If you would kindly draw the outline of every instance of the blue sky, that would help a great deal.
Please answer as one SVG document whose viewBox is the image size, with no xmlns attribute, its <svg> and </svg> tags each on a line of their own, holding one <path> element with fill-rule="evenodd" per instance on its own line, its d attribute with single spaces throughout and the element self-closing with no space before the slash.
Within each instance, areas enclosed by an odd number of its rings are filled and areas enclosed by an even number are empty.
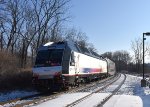
<svg viewBox="0 0 150 107">
<path fill-rule="evenodd" d="M 70 12 L 73 17 L 69 23 L 69 25 L 81 30 L 83 32 L 85 32 L 89 39 L 89 42 L 93 43 L 97 50 L 101 53 L 108 52 L 108 51 L 125 50 L 131 50 L 131 40 L 134 40 L 135 38 L 142 37 L 142 33 L 150 31 L 150 0 L 73 0 L 69 3 L 71 4 Z"/>
</svg>

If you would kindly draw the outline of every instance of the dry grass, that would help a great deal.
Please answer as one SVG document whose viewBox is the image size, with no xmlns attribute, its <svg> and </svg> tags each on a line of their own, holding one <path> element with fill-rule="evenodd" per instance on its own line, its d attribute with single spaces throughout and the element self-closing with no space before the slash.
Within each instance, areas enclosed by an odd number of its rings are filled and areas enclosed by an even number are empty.
<svg viewBox="0 0 150 107">
<path fill-rule="evenodd" d="M 9 89 L 22 88 L 30 87 L 31 85 L 32 78 L 32 74 L 31 69 L 27 68 L 29 69 L 20 69 L 18 68 L 19 64 L 19 59 L 14 55 L 12 55 L 6 52 L 0 52 L 0 90 L 5 90 Z"/>
</svg>

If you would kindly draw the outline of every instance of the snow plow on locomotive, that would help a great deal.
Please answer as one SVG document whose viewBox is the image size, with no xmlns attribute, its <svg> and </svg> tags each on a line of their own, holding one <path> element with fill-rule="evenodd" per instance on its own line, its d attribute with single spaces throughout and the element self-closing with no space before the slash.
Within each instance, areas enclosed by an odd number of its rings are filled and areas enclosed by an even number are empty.
<svg viewBox="0 0 150 107">
<path fill-rule="evenodd" d="M 32 83 L 36 88 L 57 89 L 58 89 L 70 86 L 74 86 L 78 85 L 83 82 L 89 82 L 95 79 L 97 79 L 109 76 L 115 74 L 115 63 L 108 59 L 105 59 L 96 53 L 92 51 L 90 51 L 86 48 L 80 46 L 73 42 L 70 42 L 66 41 L 64 42 L 58 42 L 56 43 L 50 42 L 44 45 L 39 48 L 35 63 L 35 65 L 33 68 L 33 76 Z"/>
</svg>

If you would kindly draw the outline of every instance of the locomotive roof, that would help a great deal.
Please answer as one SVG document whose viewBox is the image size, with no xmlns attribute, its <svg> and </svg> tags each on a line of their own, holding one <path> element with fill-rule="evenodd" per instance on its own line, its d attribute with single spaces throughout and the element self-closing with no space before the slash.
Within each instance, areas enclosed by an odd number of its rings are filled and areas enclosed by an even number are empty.
<svg viewBox="0 0 150 107">
<path fill-rule="evenodd" d="M 74 42 L 70 41 L 64 41 L 60 42 L 49 42 L 39 48 L 39 50 L 44 50 L 56 48 L 54 49 L 64 49 L 66 45 L 72 50 L 80 53 L 85 54 L 89 56 L 90 56 L 103 59 L 100 55 L 93 51 L 88 49 L 87 48 L 80 45 Z"/>
<path fill-rule="evenodd" d="M 42 50 L 55 49 L 64 49 L 65 47 L 65 46 L 64 42 L 50 42 L 46 43 L 46 44 L 39 47 L 38 51 Z"/>
<path fill-rule="evenodd" d="M 100 55 L 95 52 L 91 50 L 89 50 L 89 49 L 74 42 L 68 41 L 67 42 L 68 46 L 72 49 L 70 50 L 73 50 L 80 53 L 85 54 L 89 56 L 95 57 L 98 58 L 102 58 Z"/>
</svg>

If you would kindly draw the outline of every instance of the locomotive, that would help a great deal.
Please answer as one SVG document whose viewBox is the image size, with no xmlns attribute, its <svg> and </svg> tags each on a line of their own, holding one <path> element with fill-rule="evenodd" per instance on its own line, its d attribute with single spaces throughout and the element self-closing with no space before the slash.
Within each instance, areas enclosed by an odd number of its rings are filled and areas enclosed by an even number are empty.
<svg viewBox="0 0 150 107">
<path fill-rule="evenodd" d="M 37 88 L 45 88 L 49 89 L 56 88 L 60 88 L 72 86 L 77 86 L 81 83 L 93 81 L 93 80 L 110 76 L 115 74 L 116 70 L 115 69 L 115 63 L 109 59 L 101 57 L 100 55 L 93 51 L 89 50 L 86 48 L 77 44 L 78 43 L 67 41 L 64 41 L 60 42 L 50 42 L 40 47 L 39 46 L 38 52 L 36 58 L 35 64 L 32 70 L 33 74 L 32 84 Z"/>
</svg>

